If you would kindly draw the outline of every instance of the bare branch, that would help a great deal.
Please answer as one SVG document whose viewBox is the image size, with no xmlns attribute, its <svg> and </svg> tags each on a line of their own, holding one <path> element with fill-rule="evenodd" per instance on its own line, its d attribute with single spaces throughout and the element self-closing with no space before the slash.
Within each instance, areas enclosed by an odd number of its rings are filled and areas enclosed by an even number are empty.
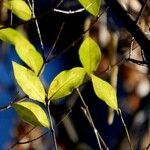
<svg viewBox="0 0 150 150">
<path fill-rule="evenodd" d="M 127 127 L 122 115 L 121 109 L 118 110 L 118 111 L 123 125 L 127 136 L 128 141 L 130 149 L 131 150 L 133 150 L 133 145 L 132 147 L 131 141 Z"/>
<path fill-rule="evenodd" d="M 57 145 L 56 137 L 54 128 L 52 119 L 50 110 L 50 106 L 47 102 L 47 107 L 49 120 L 51 128 L 51 130 L 50 130 L 52 134 L 54 144 L 55 150 L 58 150 Z"/>
<path fill-rule="evenodd" d="M 109 7 L 112 12 L 115 13 L 116 17 L 118 18 L 120 22 L 122 22 L 124 26 L 130 33 L 135 39 L 141 47 L 143 50 L 145 54 L 145 56 L 148 62 L 150 59 L 150 53 L 149 48 L 150 50 L 150 41 L 141 30 L 137 25 L 135 21 L 129 16 L 127 11 L 123 8 L 117 0 L 105 0 L 106 3 Z"/>
<path fill-rule="evenodd" d="M 129 58 L 127 58 L 126 61 L 129 61 L 139 65 L 142 65 L 148 67 L 150 66 L 150 62 L 146 61 L 141 61 Z"/>
<path fill-rule="evenodd" d="M 52 48 L 49 52 L 46 58 L 46 64 L 48 62 L 51 55 L 52 55 L 53 51 L 55 48 L 58 41 L 60 37 L 60 33 L 61 34 L 64 27 L 64 24 L 66 23 L 62 23 L 62 24 L 59 31 L 55 41 L 52 47 Z"/>
<path fill-rule="evenodd" d="M 44 55 L 44 46 L 41 34 L 38 21 L 37 22 L 37 18 L 35 21 L 36 26 L 37 30 L 37 31 L 39 38 L 42 50 L 43 50 L 43 57 Z M 30 8 L 32 11 L 32 16 L 34 19 L 35 17 L 36 19 L 35 13 L 34 9 L 35 11 L 34 0 L 32 0 L 32 5 L 29 0 L 28 1 L 28 5 L 29 3 Z"/>
<path fill-rule="evenodd" d="M 76 88 L 76 90 L 80 98 L 83 105 L 84 106 L 80 108 L 83 110 L 83 111 L 88 120 L 94 131 L 97 141 L 98 145 L 100 150 L 102 150 L 102 148 L 101 143 L 102 143 L 106 150 L 110 150 L 109 149 L 106 145 L 100 134 L 96 128 L 95 126 L 92 118 L 89 110 L 88 107 L 85 102 L 84 98 L 83 98 L 79 89 L 80 88 Z"/>
</svg>

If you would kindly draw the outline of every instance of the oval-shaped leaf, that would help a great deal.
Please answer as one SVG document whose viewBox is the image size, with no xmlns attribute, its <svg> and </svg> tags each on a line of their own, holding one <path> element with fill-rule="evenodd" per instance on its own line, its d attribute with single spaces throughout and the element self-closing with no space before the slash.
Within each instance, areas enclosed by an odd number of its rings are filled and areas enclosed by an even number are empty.
<svg viewBox="0 0 150 150">
<path fill-rule="evenodd" d="M 98 15 L 100 10 L 100 6 L 101 0 L 79 0 L 79 1 L 84 8 L 90 13 L 95 16 L 97 16 Z"/>
<path fill-rule="evenodd" d="M 12 62 L 13 64 L 14 75 L 17 82 L 22 89 L 29 97 L 29 98 L 39 101 L 43 103 L 45 103 L 45 91 L 43 86 L 39 78 L 40 77 L 37 77 L 35 73 L 28 69 L 23 66 L 20 65 L 15 62 Z"/>
<path fill-rule="evenodd" d="M 19 18 L 26 21 L 31 19 L 32 15 L 32 13 L 29 7 L 24 0 L 9 0 L 4 2 L 4 7 L 8 8 L 8 9 L 12 10 L 13 13 Z"/>
<path fill-rule="evenodd" d="M 82 43 L 79 49 L 79 57 L 81 62 L 83 66 L 87 72 L 88 73 L 90 74 L 94 72 L 94 70 L 95 72 L 100 62 L 101 58 L 101 51 L 98 45 L 94 40 L 89 37 L 87 37 Z"/>
<path fill-rule="evenodd" d="M 32 102 L 17 102 L 12 104 L 13 107 L 16 111 L 19 116 L 25 121 L 35 126 L 38 126 L 43 127 L 50 128 L 50 126 L 49 121 L 45 112 L 40 106 Z"/>
<path fill-rule="evenodd" d="M 16 42 L 15 47 L 17 53 L 22 60 L 37 74 L 35 75 L 38 75 L 40 70 L 41 70 L 41 66 L 42 68 L 44 61 L 43 63 L 43 58 L 41 56 L 37 51 L 33 45 L 26 39 L 24 37 L 20 40 L 22 40 L 21 42 L 17 41 L 19 42 Z"/>
<path fill-rule="evenodd" d="M 30 42 L 20 33 L 18 31 L 11 28 L 6 28 L 8 29 L 1 29 L 0 32 L 0 39 L 6 42 L 8 42 L 14 45 L 15 45 L 15 47 L 16 51 L 19 56 L 38 76 L 40 70 L 43 65 L 43 59 L 40 54 Z"/>
<path fill-rule="evenodd" d="M 84 69 L 79 67 L 77 67 L 70 70 L 64 71 L 63 71 L 56 76 L 52 82 L 49 88 L 48 93 L 48 98 L 49 100 L 53 100 L 61 98 L 68 95 L 72 93 L 73 89 L 78 87 L 83 83 L 85 75 L 86 74 Z"/>
<path fill-rule="evenodd" d="M 118 106 L 116 92 L 114 88 L 107 82 L 99 78 L 94 75 L 91 75 L 93 87 L 95 92 L 98 97 L 102 100 L 110 107 L 116 110 L 118 110 Z"/>
<path fill-rule="evenodd" d="M 8 29 L 0 29 L 0 39 L 4 41 L 12 44 L 15 45 L 17 38 L 19 39 L 20 35 L 21 34 L 17 31 L 11 28 L 6 28 Z"/>
</svg>

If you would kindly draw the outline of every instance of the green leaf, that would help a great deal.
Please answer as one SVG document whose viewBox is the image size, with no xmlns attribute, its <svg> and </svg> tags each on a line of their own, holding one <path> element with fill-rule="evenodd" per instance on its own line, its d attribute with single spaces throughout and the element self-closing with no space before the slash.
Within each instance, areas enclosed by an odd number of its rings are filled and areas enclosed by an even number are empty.
<svg viewBox="0 0 150 150">
<path fill-rule="evenodd" d="M 20 35 L 21 34 L 17 31 L 13 29 L 9 28 L 5 29 L 0 29 L 0 39 L 4 41 L 12 44 L 15 45 L 17 39 L 19 39 Z"/>
<path fill-rule="evenodd" d="M 88 73 L 90 74 L 97 70 L 97 68 L 100 62 L 101 58 L 101 51 L 98 45 L 94 40 L 89 37 L 87 37 L 82 43 L 79 49 L 79 57 L 81 62 L 83 66 L 87 72 Z"/>
<path fill-rule="evenodd" d="M 6 28 L 8 29 L 1 29 L 0 32 L 0 39 L 6 42 L 8 42 L 16 46 L 15 47 L 17 53 L 22 60 L 36 73 L 37 76 L 40 70 L 43 65 L 43 59 L 39 53 L 35 48 L 22 34 L 15 30 L 11 28 Z"/>
<path fill-rule="evenodd" d="M 12 10 L 13 13 L 19 18 L 25 21 L 27 21 L 31 19 L 32 15 L 32 13 L 29 7 L 24 0 L 9 0 L 4 2 L 4 7 L 8 8 L 8 9 Z"/>
<path fill-rule="evenodd" d="M 101 0 L 79 0 L 79 1 L 84 8 L 90 13 L 95 16 L 97 16 L 99 14 L 100 8 Z"/>
<path fill-rule="evenodd" d="M 23 66 L 20 65 L 15 62 L 12 62 L 13 65 L 14 75 L 17 82 L 22 89 L 29 97 L 30 98 L 36 100 L 40 102 L 45 103 L 45 91 L 43 86 L 39 78 L 40 77 L 37 77 L 35 73 L 28 69 Z"/>
<path fill-rule="evenodd" d="M 16 42 L 15 47 L 17 53 L 22 60 L 36 73 L 37 76 L 40 70 L 43 65 L 43 59 L 39 53 L 37 51 L 33 45 L 27 40 L 23 37 L 22 37 L 21 41 Z"/>
<path fill-rule="evenodd" d="M 49 100 L 53 100 L 61 98 L 68 95 L 72 93 L 73 89 L 78 87 L 83 83 L 85 75 L 86 74 L 83 68 L 77 67 L 70 70 L 64 71 L 63 71 L 56 76 L 52 82 L 49 88 L 48 93 L 48 98 Z"/>
<path fill-rule="evenodd" d="M 93 87 L 95 92 L 98 97 L 99 98 L 105 102 L 108 106 L 116 110 L 118 110 L 118 106 L 116 92 L 114 88 L 107 82 L 99 78 L 94 75 L 91 75 Z"/>
<path fill-rule="evenodd" d="M 45 112 L 40 106 L 32 102 L 15 102 L 17 103 L 13 103 L 12 105 L 16 111 L 19 116 L 25 121 L 35 126 L 46 127 L 46 128 L 50 128 L 50 126 L 49 121 Z"/>
</svg>

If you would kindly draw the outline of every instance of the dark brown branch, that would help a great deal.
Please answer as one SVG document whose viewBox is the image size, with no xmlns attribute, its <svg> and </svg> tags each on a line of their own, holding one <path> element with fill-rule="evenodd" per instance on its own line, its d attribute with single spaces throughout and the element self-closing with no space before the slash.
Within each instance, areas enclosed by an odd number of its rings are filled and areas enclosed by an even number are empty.
<svg viewBox="0 0 150 150">
<path fill-rule="evenodd" d="M 136 19 L 135 22 L 138 23 L 138 22 L 142 16 L 143 13 L 149 1 L 150 0 L 145 0 L 145 1 Z"/>
<path fill-rule="evenodd" d="M 125 60 L 132 62 L 136 64 L 141 65 L 148 67 L 150 66 L 150 62 L 145 61 L 141 61 L 129 58 Z"/>
<path fill-rule="evenodd" d="M 129 16 L 127 12 L 120 4 L 117 0 L 105 0 L 106 4 L 108 5 L 110 10 L 112 11 L 110 12 L 113 12 L 120 22 L 122 22 L 124 26 L 127 30 L 134 38 L 141 47 L 143 50 L 147 61 L 150 61 L 150 41 L 145 35 L 142 31 L 137 25 L 135 21 L 135 20 L 132 19 L 131 16 Z"/>
</svg>

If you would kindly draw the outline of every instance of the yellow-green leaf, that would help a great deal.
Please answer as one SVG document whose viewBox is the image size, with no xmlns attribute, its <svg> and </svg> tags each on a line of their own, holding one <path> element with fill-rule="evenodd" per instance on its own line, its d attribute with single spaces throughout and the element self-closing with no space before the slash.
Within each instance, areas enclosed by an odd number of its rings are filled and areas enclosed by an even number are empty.
<svg viewBox="0 0 150 150">
<path fill-rule="evenodd" d="M 48 98 L 49 100 L 53 100 L 61 98 L 68 95 L 72 93 L 73 89 L 78 87 L 83 83 L 85 75 L 86 74 L 83 68 L 77 67 L 70 70 L 64 71 L 63 71 L 56 76 L 52 82 L 49 88 L 48 93 Z"/>
<path fill-rule="evenodd" d="M 16 42 L 15 47 L 17 53 L 22 60 L 36 73 L 37 76 L 43 64 L 43 59 L 39 53 L 37 51 L 33 45 L 27 40 L 23 37 L 22 36 L 22 40 L 19 42 L 20 41 Z"/>
<path fill-rule="evenodd" d="M 100 62 L 101 58 L 101 51 L 98 45 L 94 40 L 89 37 L 87 37 L 82 43 L 79 49 L 79 57 L 81 62 L 83 66 L 87 72 L 88 73 L 90 74 L 94 72 L 94 70 L 95 72 Z"/>
<path fill-rule="evenodd" d="M 12 44 L 15 45 L 17 39 L 19 39 L 20 35 L 21 34 L 17 31 L 13 29 L 9 28 L 5 29 L 0 29 L 0 39 L 4 41 Z"/>
<path fill-rule="evenodd" d="M 99 14 L 100 8 L 101 0 L 79 0 L 79 1 L 84 8 L 90 13 L 95 16 L 97 16 Z"/>
<path fill-rule="evenodd" d="M 40 102 L 45 103 L 45 91 L 43 86 L 39 78 L 40 77 L 37 77 L 35 73 L 28 69 L 23 66 L 20 65 L 15 62 L 12 62 L 13 66 L 14 74 L 16 80 L 18 84 L 22 89 L 29 97 L 30 98 L 36 100 Z"/>
<path fill-rule="evenodd" d="M 15 102 L 17 103 L 13 103 L 12 105 L 16 111 L 19 116 L 25 121 L 35 126 L 46 127 L 46 128 L 50 128 L 50 126 L 49 121 L 45 112 L 40 106 L 32 102 Z"/>
<path fill-rule="evenodd" d="M 98 97 L 102 100 L 110 107 L 116 110 L 118 110 L 118 106 L 116 92 L 114 88 L 107 82 L 99 78 L 94 75 L 91 75 L 93 87 L 95 92 Z"/>
<path fill-rule="evenodd" d="M 1 29 L 0 32 L 0 39 L 6 42 L 8 42 L 14 45 L 17 53 L 22 60 L 37 74 L 38 74 L 43 64 L 43 59 L 39 53 L 31 43 L 20 33 L 18 31 L 11 28 L 6 28 L 8 29 Z"/>
<path fill-rule="evenodd" d="M 12 10 L 13 13 L 19 18 L 26 21 L 31 19 L 32 15 L 32 13 L 29 7 L 24 0 L 8 0 L 4 2 L 4 7 L 8 8 L 8 9 Z"/>
</svg>

